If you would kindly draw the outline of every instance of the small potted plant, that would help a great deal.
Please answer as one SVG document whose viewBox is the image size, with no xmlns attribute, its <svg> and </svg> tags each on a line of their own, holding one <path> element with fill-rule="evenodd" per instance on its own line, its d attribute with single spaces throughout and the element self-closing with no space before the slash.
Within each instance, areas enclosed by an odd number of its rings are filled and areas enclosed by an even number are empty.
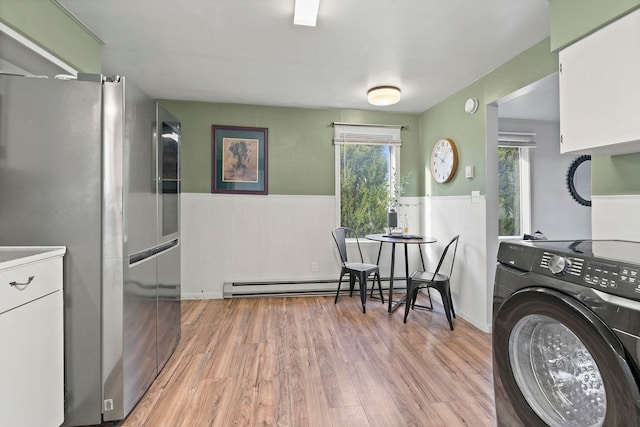
<svg viewBox="0 0 640 427">
<path fill-rule="evenodd" d="M 405 193 L 410 180 L 411 172 L 403 176 L 397 173 L 394 168 L 391 178 L 391 182 L 389 190 L 389 199 L 388 203 L 389 207 L 388 216 L 388 222 L 389 234 L 401 234 L 406 226 L 403 224 L 398 224 L 398 208 L 407 205 L 400 202 L 400 198 Z"/>
</svg>

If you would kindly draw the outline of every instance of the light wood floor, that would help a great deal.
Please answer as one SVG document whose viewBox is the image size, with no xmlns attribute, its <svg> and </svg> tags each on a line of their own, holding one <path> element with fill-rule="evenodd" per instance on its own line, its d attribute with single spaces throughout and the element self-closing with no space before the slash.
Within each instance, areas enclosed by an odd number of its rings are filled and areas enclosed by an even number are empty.
<svg viewBox="0 0 640 427">
<path fill-rule="evenodd" d="M 491 358 L 491 337 L 459 318 L 454 320 L 456 329 L 450 331 L 441 307 L 437 304 L 434 312 L 416 311 L 410 313 L 407 325 L 402 322 L 403 307 L 391 316 L 380 301 L 368 300 L 366 315 L 361 312 L 359 299 L 354 293 L 354 297 L 341 296 L 336 306 L 332 297 L 301 297 L 182 301 L 182 339 L 176 351 L 153 385 L 127 419 L 117 425 L 124 427 L 233 426 L 383 426 L 495 426 Z"/>
</svg>

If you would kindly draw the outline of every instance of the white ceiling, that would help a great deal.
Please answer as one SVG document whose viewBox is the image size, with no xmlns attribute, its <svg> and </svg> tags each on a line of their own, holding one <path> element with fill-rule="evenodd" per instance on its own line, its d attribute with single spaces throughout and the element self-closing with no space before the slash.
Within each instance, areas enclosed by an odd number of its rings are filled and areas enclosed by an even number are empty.
<svg viewBox="0 0 640 427">
<path fill-rule="evenodd" d="M 560 120 L 559 101 L 559 75 L 556 73 L 517 91 L 499 102 L 499 108 L 498 113 L 500 118 L 524 119 L 533 120 L 554 121 L 558 122 Z"/>
<path fill-rule="evenodd" d="M 124 75 L 154 98 L 297 107 L 359 109 L 415 113 L 421 113 L 545 38 L 549 35 L 549 2 L 543 0 L 321 0 L 317 27 L 293 26 L 294 0 L 57 0 L 103 41 L 103 72 Z M 371 107 L 366 100 L 366 91 L 374 85 L 398 85 L 402 90 L 402 101 L 392 107 Z"/>
</svg>

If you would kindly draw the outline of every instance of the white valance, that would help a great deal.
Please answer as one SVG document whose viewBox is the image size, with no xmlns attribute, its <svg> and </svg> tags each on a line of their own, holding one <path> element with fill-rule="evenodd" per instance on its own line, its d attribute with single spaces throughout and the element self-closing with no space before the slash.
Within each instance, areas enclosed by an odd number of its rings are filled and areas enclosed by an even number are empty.
<svg viewBox="0 0 640 427">
<path fill-rule="evenodd" d="M 369 145 L 384 145 L 401 146 L 401 129 L 404 127 L 400 125 L 367 125 L 339 123 L 333 123 L 334 129 L 334 145 L 352 144 Z"/>
<path fill-rule="evenodd" d="M 536 147 L 536 143 L 535 139 L 536 133 L 514 132 L 508 132 L 498 131 L 498 146 L 505 147 L 517 147 L 534 148 Z"/>
</svg>

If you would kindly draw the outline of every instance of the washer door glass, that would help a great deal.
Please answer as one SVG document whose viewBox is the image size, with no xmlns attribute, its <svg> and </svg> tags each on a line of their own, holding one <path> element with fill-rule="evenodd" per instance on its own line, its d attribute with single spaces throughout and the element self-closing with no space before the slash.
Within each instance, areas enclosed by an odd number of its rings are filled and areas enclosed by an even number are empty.
<svg viewBox="0 0 640 427">
<path fill-rule="evenodd" d="M 606 395 L 601 375 L 594 359 L 585 346 L 571 330 L 561 323 L 545 315 L 533 314 L 521 318 L 512 330 L 509 339 L 509 356 L 515 379 L 523 395 L 530 406 L 544 422 L 551 426 L 602 426 L 606 415 Z"/>
</svg>

